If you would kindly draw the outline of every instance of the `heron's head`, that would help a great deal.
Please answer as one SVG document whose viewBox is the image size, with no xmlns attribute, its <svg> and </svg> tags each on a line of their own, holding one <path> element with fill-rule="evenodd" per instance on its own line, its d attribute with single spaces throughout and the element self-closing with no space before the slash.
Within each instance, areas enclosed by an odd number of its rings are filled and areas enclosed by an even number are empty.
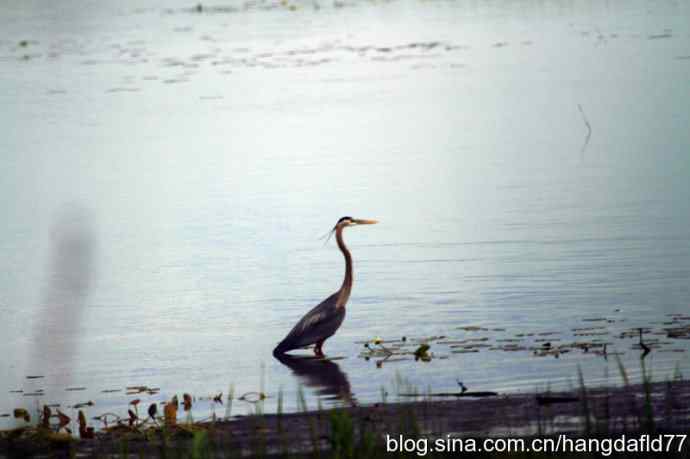
<svg viewBox="0 0 690 459">
<path fill-rule="evenodd" d="M 325 244 L 327 243 L 331 236 L 339 229 L 343 229 L 349 226 L 366 225 L 375 224 L 379 222 L 375 220 L 358 219 L 348 216 L 346 216 L 339 219 L 335 226 L 323 237 L 327 236 Z"/>
<path fill-rule="evenodd" d="M 366 225 L 375 224 L 379 222 L 375 220 L 361 219 L 356 219 L 350 216 L 346 216 L 339 219 L 337 223 L 333 229 L 334 231 L 340 227 L 344 227 L 360 225 Z"/>
</svg>

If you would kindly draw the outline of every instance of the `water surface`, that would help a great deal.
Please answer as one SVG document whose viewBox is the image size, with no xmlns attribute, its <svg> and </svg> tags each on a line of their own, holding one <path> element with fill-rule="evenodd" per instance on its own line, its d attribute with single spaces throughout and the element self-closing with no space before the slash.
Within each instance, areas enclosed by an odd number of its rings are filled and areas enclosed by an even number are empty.
<svg viewBox="0 0 690 459">
<path fill-rule="evenodd" d="M 0 202 L 4 223 L 0 228 L 1 392 L 45 390 L 40 402 L 73 403 L 96 399 L 95 413 L 106 407 L 123 410 L 126 395 L 100 391 L 141 384 L 162 389 L 151 401 L 187 392 L 199 395 L 267 390 L 270 411 L 282 386 L 289 407 L 295 407 L 295 389 L 303 383 L 312 407 L 316 397 L 331 398 L 344 386 L 360 403 L 377 401 L 398 375 L 421 389 L 448 391 L 460 379 L 471 389 L 509 392 L 574 384 L 579 364 L 588 383 L 620 383 L 615 362 L 580 351 L 556 358 L 481 348 L 475 353 L 453 354 L 449 345 L 432 343 L 432 362 L 399 361 L 380 366 L 359 356 L 365 340 L 427 337 L 517 339 L 526 347 L 594 339 L 611 343 L 633 375 L 639 373 L 639 351 L 625 331 L 644 326 L 663 344 L 645 360 L 657 379 L 690 370 L 687 340 L 666 339 L 663 327 L 687 323 L 672 314 L 688 314 L 690 263 L 690 9 L 684 2 L 464 2 L 402 1 L 388 2 L 253 2 L 208 5 L 200 11 L 186 2 L 61 2 L 55 6 L 36 1 L 0 6 Z M 379 219 L 381 224 L 345 232 L 355 260 L 355 284 L 344 326 L 324 347 L 330 356 L 342 357 L 318 372 L 298 362 L 282 365 L 270 352 L 301 315 L 340 286 L 344 265 L 335 245 L 318 240 L 343 215 Z M 13 392 L 0 403 L 0 413 L 35 400 Z M 580 337 L 577 329 L 593 326 L 597 335 Z M 254 408 L 238 403 L 240 414 Z"/>
</svg>

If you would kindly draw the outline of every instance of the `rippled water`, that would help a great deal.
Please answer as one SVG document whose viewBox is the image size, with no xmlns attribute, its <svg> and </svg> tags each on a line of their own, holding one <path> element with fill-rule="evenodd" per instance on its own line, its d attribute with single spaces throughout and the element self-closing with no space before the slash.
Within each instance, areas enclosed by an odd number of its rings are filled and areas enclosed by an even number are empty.
<svg viewBox="0 0 690 459">
<path fill-rule="evenodd" d="M 640 371 L 636 339 L 620 333 L 647 326 L 648 342 L 661 341 L 645 361 L 657 379 L 690 370 L 687 340 L 667 338 L 663 328 L 687 325 L 690 293 L 690 7 L 682 2 L 520 2 L 402 1 L 384 2 L 246 2 L 203 6 L 180 2 L 61 2 L 55 6 L 36 1 L 0 6 L 0 199 L 4 225 L 0 226 L 1 390 L 0 414 L 25 404 L 95 400 L 94 415 L 107 408 L 123 411 L 125 392 L 101 393 L 138 384 L 162 388 L 155 401 L 186 392 L 205 397 L 234 387 L 236 395 L 265 388 L 270 411 L 282 386 L 292 408 L 298 384 L 306 385 L 309 405 L 347 390 L 360 402 L 379 401 L 381 387 L 391 389 L 397 374 L 421 389 L 454 390 L 458 378 L 473 390 L 513 391 L 573 384 L 581 365 L 587 383 L 619 383 L 615 360 L 576 350 L 559 358 L 534 356 L 531 346 L 599 340 L 618 353 L 633 376 Z M 318 239 L 343 215 L 381 219 L 381 224 L 345 232 L 355 260 L 355 284 L 345 324 L 324 348 L 336 360 L 316 366 L 311 361 L 274 361 L 270 351 L 301 315 L 340 286 L 344 265 L 335 245 Z M 364 360 L 362 343 L 375 337 L 416 340 L 443 335 L 432 342 L 432 362 Z M 471 338 L 490 346 L 459 355 L 450 342 Z M 495 349 L 512 341 L 526 350 Z M 243 414 L 252 406 L 240 403 L 232 409 Z"/>
</svg>

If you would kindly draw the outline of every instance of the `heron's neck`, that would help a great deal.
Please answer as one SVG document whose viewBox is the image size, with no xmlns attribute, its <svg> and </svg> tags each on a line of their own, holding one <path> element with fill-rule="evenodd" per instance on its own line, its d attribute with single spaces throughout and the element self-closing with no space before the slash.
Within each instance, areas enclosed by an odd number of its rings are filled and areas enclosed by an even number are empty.
<svg viewBox="0 0 690 459">
<path fill-rule="evenodd" d="M 339 227 L 336 231 L 336 238 L 338 246 L 342 253 L 345 259 L 345 266 L 346 264 L 345 275 L 339 296 L 338 305 L 343 308 L 349 298 L 353 282 L 352 263 L 352 258 L 350 253 L 343 240 L 343 227 Z"/>
</svg>

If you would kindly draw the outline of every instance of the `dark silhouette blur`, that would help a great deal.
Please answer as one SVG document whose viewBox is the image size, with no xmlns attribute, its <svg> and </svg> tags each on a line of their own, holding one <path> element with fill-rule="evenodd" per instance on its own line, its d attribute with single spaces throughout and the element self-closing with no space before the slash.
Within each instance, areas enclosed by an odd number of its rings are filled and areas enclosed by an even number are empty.
<svg viewBox="0 0 690 459">
<path fill-rule="evenodd" d="M 80 336 L 84 334 L 81 324 L 86 301 L 94 278 L 94 264 L 95 236 L 90 212 L 79 205 L 70 205 L 62 209 L 56 217 L 50 233 L 51 251 L 48 272 L 43 292 L 40 312 L 34 323 L 34 334 L 29 370 L 37 375 L 46 372 L 55 373 L 61 381 L 67 379 L 76 362 L 77 346 Z"/>
</svg>

